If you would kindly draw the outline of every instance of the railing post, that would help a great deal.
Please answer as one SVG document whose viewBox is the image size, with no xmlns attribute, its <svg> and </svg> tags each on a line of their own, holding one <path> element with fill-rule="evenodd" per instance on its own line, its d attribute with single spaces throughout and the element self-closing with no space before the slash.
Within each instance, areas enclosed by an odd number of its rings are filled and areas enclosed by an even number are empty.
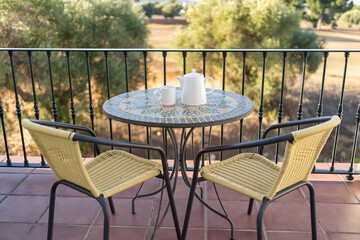
<svg viewBox="0 0 360 240">
<path fill-rule="evenodd" d="M 351 173 L 354 171 L 353 167 L 355 158 L 357 145 L 358 139 L 358 135 L 360 119 L 360 104 L 359 104 L 357 109 L 356 118 L 356 124 L 354 134 L 353 144 L 352 149 L 350 161 L 349 174 L 346 176 L 347 180 L 354 180 L 354 178 Z"/>
<path fill-rule="evenodd" d="M 222 67 L 223 65 L 222 72 L 222 90 L 225 90 L 225 86 L 226 70 L 226 64 L 227 52 L 223 51 L 225 52 L 222 52 L 223 62 Z M 221 130 L 220 135 L 221 133 L 220 140 L 220 145 L 223 145 L 223 126 L 225 125 L 221 125 Z M 224 160 L 223 159 L 222 151 L 220 151 L 220 161 Z"/>
<path fill-rule="evenodd" d="M 262 77 L 261 92 L 260 101 L 258 117 L 259 121 L 258 134 L 258 139 L 261 139 L 261 132 L 263 116 L 264 115 L 263 102 L 264 90 L 265 76 L 266 62 L 267 52 L 263 52 L 263 60 Z M 259 146 L 257 150 L 259 153 Z"/>
<path fill-rule="evenodd" d="M 337 113 L 337 115 L 341 118 L 342 118 L 343 110 L 343 101 L 345 86 L 346 78 L 347 66 L 348 62 L 349 52 L 345 52 L 344 57 L 345 55 L 345 60 L 343 77 L 342 86 L 339 102 Z M 336 155 L 336 151 L 338 138 L 340 127 L 340 125 L 339 125 L 335 128 L 334 147 L 333 145 L 332 157 L 332 161 L 330 169 L 330 173 L 334 171 L 334 166 Z"/>
<path fill-rule="evenodd" d="M 166 85 L 166 65 L 167 51 L 162 51 L 163 61 L 163 68 L 164 76 L 163 74 L 164 80 L 164 85 Z M 167 143 L 167 132 L 163 127 L 162 131 L 163 139 L 163 143 L 166 156 L 168 156 Z"/>
<path fill-rule="evenodd" d="M 125 68 L 125 78 L 126 88 L 126 92 L 129 92 L 129 87 L 128 70 L 128 53 L 127 51 L 123 51 L 124 62 Z M 128 126 L 128 141 L 131 142 L 131 127 L 129 123 Z M 130 147 L 129 150 L 130 154 L 132 151 L 132 150 Z"/>
<path fill-rule="evenodd" d="M 57 107 L 56 103 L 55 98 L 54 88 L 52 75 L 51 60 L 51 51 L 46 51 L 47 57 L 48 57 L 48 61 L 49 75 L 51 88 L 52 98 L 52 111 L 54 119 L 54 121 L 56 121 L 58 120 L 57 116 L 58 114 Z"/>
<path fill-rule="evenodd" d="M 241 93 L 244 97 L 245 91 L 245 84 L 246 68 L 246 60 L 247 52 L 242 52 L 243 57 L 242 74 L 242 88 Z M 243 119 L 240 120 L 239 133 L 239 142 L 242 142 L 243 128 Z M 241 149 L 239 149 L 238 152 L 239 155 L 241 153 Z"/>
<path fill-rule="evenodd" d="M 300 120 L 302 119 L 303 111 L 303 101 L 304 87 L 306 71 L 307 61 L 308 56 L 308 52 L 304 52 L 303 55 L 303 61 L 302 78 L 301 87 L 299 101 L 297 116 L 297 119 Z M 300 126 L 298 126 L 298 129 L 300 129 Z"/>
<path fill-rule="evenodd" d="M 34 79 L 33 75 L 32 60 L 32 51 L 27 51 L 28 56 L 29 60 L 30 78 L 31 76 L 32 88 L 33 94 L 34 108 L 35 118 L 38 119 L 39 119 L 39 111 L 37 99 L 36 94 Z"/>
<path fill-rule="evenodd" d="M 90 54 L 89 51 L 85 51 L 84 54 L 86 58 L 87 72 L 87 81 L 88 85 L 89 99 L 89 112 L 91 123 L 92 130 L 94 130 L 94 109 L 92 99 L 91 82 L 90 68 L 89 57 Z"/>
<path fill-rule="evenodd" d="M 111 98 L 110 91 L 110 83 L 109 74 L 108 59 L 109 53 L 108 51 L 104 51 L 105 63 L 106 78 L 107 90 L 107 98 L 109 99 Z M 112 120 L 110 117 L 109 120 L 109 125 L 110 139 L 113 139 L 112 122 Z M 111 145 L 111 149 L 114 149 L 113 145 L 112 147 Z"/>
<path fill-rule="evenodd" d="M 283 52 L 283 58 L 282 75 L 281 86 L 280 101 L 278 109 L 278 123 L 281 123 L 282 121 L 284 109 L 283 111 L 283 100 L 284 94 L 285 78 L 285 74 L 286 62 L 287 52 Z M 278 159 L 279 145 L 280 144 L 276 143 L 275 154 L 275 163 L 278 163 Z M 278 137 L 280 134 L 280 127 L 277 132 Z"/>
<path fill-rule="evenodd" d="M 323 67 L 322 82 L 320 93 L 319 101 L 318 105 L 317 114 L 318 117 L 321 117 L 323 112 L 323 95 L 324 91 L 325 77 L 326 67 L 327 63 L 327 59 L 329 54 L 328 52 L 324 52 L 324 63 Z"/>
<path fill-rule="evenodd" d="M 76 112 L 74 103 L 73 99 L 73 95 L 72 82 L 71 75 L 70 58 L 70 51 L 66 51 L 67 64 L 68 76 L 69 83 L 70 101 L 70 111 L 73 123 L 74 124 L 76 124 Z"/>
<path fill-rule="evenodd" d="M 32 51 L 27 51 L 28 56 L 29 60 L 30 78 L 31 76 L 32 88 L 33 94 L 34 108 L 35 118 L 38 119 L 39 119 L 39 111 L 37 99 L 36 94 L 34 79 L 33 75 L 32 60 Z M 41 154 L 41 165 L 43 168 L 46 164 L 43 156 Z"/>
<path fill-rule="evenodd" d="M 147 56 L 148 52 L 147 51 L 143 51 L 144 68 L 144 75 L 145 89 L 148 89 L 147 74 Z M 148 127 L 147 125 L 146 130 L 147 144 L 151 144 L 151 127 Z M 149 159 L 151 158 L 150 154 L 150 150 L 148 150 L 147 153 L 147 158 Z"/>
<path fill-rule="evenodd" d="M 206 60 L 207 52 L 203 51 L 205 52 L 202 52 L 203 64 L 203 74 L 205 78 L 206 70 Z M 202 127 L 202 136 L 201 147 L 204 148 L 205 146 L 205 129 L 206 128 Z M 202 157 L 202 165 L 200 166 L 205 166 L 204 158 L 204 154 Z"/>
<path fill-rule="evenodd" d="M 9 151 L 7 143 L 7 139 L 5 127 L 4 118 L 4 113 L 2 103 L 0 98 L 0 117 L 2 126 L 4 142 L 5 146 L 6 153 L 7 159 L 7 166 L 12 166 L 11 159 L 10 161 Z"/>
<path fill-rule="evenodd" d="M 10 58 L 10 62 L 11 66 L 12 75 L 14 90 L 16 102 L 16 110 L 18 118 L 20 131 L 22 144 L 23 151 L 24 157 L 24 166 L 29 166 L 29 165 L 26 154 L 24 138 L 22 125 L 21 118 L 22 118 L 21 107 L 19 101 L 17 87 L 16 83 L 15 72 L 13 62 L 13 51 L 8 51 L 8 54 Z"/>
</svg>

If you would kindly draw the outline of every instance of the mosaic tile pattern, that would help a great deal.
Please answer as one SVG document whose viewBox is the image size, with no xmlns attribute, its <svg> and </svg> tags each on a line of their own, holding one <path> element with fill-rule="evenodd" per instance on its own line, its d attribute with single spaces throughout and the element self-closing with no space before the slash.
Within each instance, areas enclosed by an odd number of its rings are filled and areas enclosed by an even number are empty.
<svg viewBox="0 0 360 240">
<path fill-rule="evenodd" d="M 122 94 L 112 98 L 105 102 L 103 106 L 104 114 L 110 118 L 116 120 L 123 122 L 139 125 L 159 127 L 192 127 L 216 125 L 230 122 L 241 119 L 251 114 L 253 108 L 253 104 L 251 100 L 241 95 L 234 93 L 215 89 L 213 92 L 207 95 L 207 103 L 202 105 L 194 106 L 181 104 L 180 98 L 181 94 L 180 89 L 176 88 L 176 104 L 173 106 L 166 106 L 160 105 L 159 101 L 155 99 L 154 94 L 155 89 L 141 90 Z"/>
</svg>

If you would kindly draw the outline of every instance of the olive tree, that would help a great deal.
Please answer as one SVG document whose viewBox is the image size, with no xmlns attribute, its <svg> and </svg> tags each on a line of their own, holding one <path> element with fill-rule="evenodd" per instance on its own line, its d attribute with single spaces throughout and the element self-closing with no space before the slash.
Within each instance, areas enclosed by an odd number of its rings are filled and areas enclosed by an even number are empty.
<svg viewBox="0 0 360 240">
<path fill-rule="evenodd" d="M 343 14 L 340 19 L 348 25 L 348 27 L 352 27 L 352 25 L 358 26 L 359 24 L 360 26 L 360 10 L 358 9 L 354 9 L 349 11 L 348 11 Z"/>
<path fill-rule="evenodd" d="M 48 48 L 137 48 L 146 47 L 147 33 L 145 16 L 140 6 L 131 4 L 128 0 L 119 0 L 115 1 L 107 0 L 98 1 L 86 0 L 71 1 L 67 0 L 35 0 L 31 1 L 13 0 L 3 0 L 0 6 L 0 43 L 1 47 Z M 70 103 L 68 77 L 66 57 L 64 52 L 52 52 L 51 59 L 56 100 L 59 113 L 59 121 L 69 121 L 69 107 Z M 51 103 L 51 92 L 49 71 L 46 52 L 32 52 L 33 71 L 38 100 L 41 104 L 41 115 L 51 115 L 52 108 Z M 87 99 L 87 72 L 86 59 L 83 52 L 77 53 L 73 52 L 70 56 L 72 78 L 74 95 L 78 99 Z M 24 101 L 32 102 L 32 96 L 28 55 L 15 52 L 13 57 L 15 67 L 19 93 Z M 106 82 L 104 53 L 90 53 L 91 81 L 96 87 L 98 94 L 93 97 L 101 99 L 94 99 L 95 104 L 101 102 L 96 100 L 106 99 Z M 119 93 L 125 91 L 125 73 L 122 53 L 109 53 L 110 79 L 113 92 Z M 13 91 L 9 58 L 6 53 L 2 53 L 0 61 L 0 68 L 2 73 L 0 77 L 1 93 Z M 129 54 L 128 61 L 130 83 L 136 84 L 141 76 L 141 56 L 133 56 Z M 77 110 L 86 110 L 88 103 L 84 101 L 76 101 Z"/>
</svg>

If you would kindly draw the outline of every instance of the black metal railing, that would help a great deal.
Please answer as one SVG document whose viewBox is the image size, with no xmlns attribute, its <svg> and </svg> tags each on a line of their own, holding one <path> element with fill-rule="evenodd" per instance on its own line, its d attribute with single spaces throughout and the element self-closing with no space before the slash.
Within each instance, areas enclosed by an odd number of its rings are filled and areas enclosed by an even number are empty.
<svg viewBox="0 0 360 240">
<path fill-rule="evenodd" d="M 182 61 L 182 73 L 186 73 L 187 61 L 190 57 L 188 53 L 201 54 L 203 75 L 206 74 L 207 58 L 210 53 L 220 54 L 219 60 L 222 64 L 222 69 L 219 73 L 222 81 L 221 88 L 225 91 L 228 54 L 237 54 L 242 57 L 242 62 L 238 64 L 243 74 L 239 78 L 239 93 L 246 95 L 246 77 L 247 59 L 253 54 L 262 54 L 261 73 L 261 82 L 258 91 L 260 95 L 259 103 L 257 107 L 257 138 L 260 138 L 263 129 L 266 105 L 264 104 L 266 87 L 267 59 L 271 54 L 281 54 L 282 60 L 280 76 L 281 82 L 277 112 L 277 122 L 281 123 L 285 119 L 302 119 L 304 115 L 305 98 L 308 60 L 309 54 L 322 54 L 323 64 L 321 83 L 318 96 L 318 103 L 316 107 L 307 113 L 308 117 L 322 116 L 326 105 L 325 94 L 328 58 L 332 54 L 344 53 L 344 68 L 341 79 L 336 88 L 341 89 L 340 95 L 337 99 L 338 106 L 336 111 L 326 111 L 328 115 L 337 115 L 344 118 L 344 104 L 346 77 L 348 69 L 348 62 L 350 54 L 360 54 L 360 50 L 352 50 L 342 49 L 338 50 L 316 49 L 94 49 L 24 48 L 0 48 L 0 54 L 7 54 L 9 61 L 1 63 L 5 66 L 2 71 L 9 71 L 8 77 L 4 77 L 4 81 L 8 86 L 12 84 L 12 91 L 15 96 L 15 106 L 9 106 L 9 110 L 5 110 L 4 103 L 4 96 L 0 97 L 0 113 L 3 143 L 2 150 L 7 159 L 0 163 L 0 166 L 47 167 L 43 158 L 39 164 L 29 162 L 27 155 L 25 138 L 21 122 L 23 113 L 19 97 L 19 85 L 16 76 L 17 66 L 14 59 L 28 62 L 29 71 L 32 93 L 34 114 L 32 118 L 41 119 L 40 104 L 36 87 L 36 80 L 34 76 L 34 68 L 33 53 L 46 53 L 48 69 L 36 70 L 47 72 L 49 78 L 51 93 L 51 107 L 52 119 L 58 121 L 59 115 L 56 99 L 56 91 L 54 84 L 56 72 L 54 72 L 52 62 L 53 58 L 64 58 L 68 82 L 66 89 L 69 93 L 70 100 L 68 107 L 71 121 L 74 125 L 80 113 L 76 107 L 74 91 L 74 84 L 71 61 L 73 54 L 81 52 L 85 55 L 84 66 L 85 66 L 83 80 L 86 80 L 88 100 L 88 115 L 92 129 L 96 128 L 94 120 L 97 116 L 102 115 L 102 111 L 97 112 L 94 106 L 93 91 L 100 86 L 95 86 L 91 69 L 90 54 L 95 54 L 99 58 L 104 58 L 104 83 L 102 87 L 106 87 L 106 100 L 111 98 L 110 73 L 110 65 L 109 58 L 110 54 L 122 54 L 118 61 L 124 61 L 125 83 L 125 92 L 130 91 L 129 63 L 128 59 L 135 53 L 142 55 L 143 76 L 144 89 L 148 88 L 149 65 L 151 65 L 150 55 L 157 54 L 162 54 L 163 76 L 163 84 L 167 85 L 167 61 L 169 54 L 181 54 Z M 347 169 L 336 169 L 335 164 L 337 157 L 338 144 L 340 133 L 340 126 L 336 128 L 333 139 L 329 169 L 314 169 L 314 173 L 335 173 L 348 174 L 348 179 L 352 179 L 352 174 L 360 174 L 358 170 L 354 169 L 354 165 L 357 154 L 358 136 L 360 117 L 360 108 L 359 99 L 351 99 L 358 102 L 357 109 L 346 112 L 347 123 L 342 122 L 341 126 L 346 125 L 347 129 L 352 128 L 352 136 L 346 135 L 346 139 L 352 139 L 351 146 L 347 146 L 350 150 L 349 158 L 345 161 L 348 165 Z M 296 54 L 302 58 L 300 85 L 296 116 L 289 114 L 284 107 L 287 82 L 286 77 L 288 54 Z M 15 109 L 18 120 L 17 124 L 21 137 L 22 151 L 24 159 L 23 163 L 12 163 L 12 154 L 8 146 L 9 128 L 6 123 L 7 118 Z M 245 137 L 246 119 L 239 121 L 237 139 L 241 142 Z M 201 142 L 197 148 L 205 147 L 206 129 L 201 128 Z M 152 131 L 151 127 L 146 127 L 146 143 L 152 143 Z M 227 126 L 220 125 L 219 143 L 224 145 L 224 130 Z M 110 138 L 113 139 L 114 135 L 113 122 L 109 119 L 108 129 Z M 132 134 L 133 127 L 127 124 L 127 131 L 128 141 L 132 141 Z M 166 131 L 162 130 L 164 149 L 168 149 Z M 279 161 L 279 144 L 274 150 L 276 163 Z M 27 60 L 23 59 L 24 53 L 27 54 Z M 224 159 L 221 152 L 218 159 Z M 147 156 L 149 159 L 151 153 L 147 152 Z M 0 58 L 1 62 L 6 58 Z M 306 106 L 309 110 L 312 106 Z M 331 93 L 333 97 L 337 94 Z M 345 108 L 350 108 L 347 104 Z M 280 130 L 276 133 L 280 135 Z"/>
</svg>

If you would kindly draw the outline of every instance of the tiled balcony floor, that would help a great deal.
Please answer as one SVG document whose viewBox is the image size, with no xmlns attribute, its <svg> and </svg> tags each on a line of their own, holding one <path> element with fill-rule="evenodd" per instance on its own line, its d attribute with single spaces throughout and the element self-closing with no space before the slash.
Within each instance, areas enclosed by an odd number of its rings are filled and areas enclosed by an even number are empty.
<svg viewBox="0 0 360 240">
<path fill-rule="evenodd" d="M 46 239 L 49 196 L 49 190 L 55 178 L 49 169 L 15 168 L 0 168 L 0 239 L 32 239 L 36 240 Z M 318 227 L 318 240 L 360 240 L 360 177 L 356 176 L 354 181 L 348 182 L 343 175 L 317 175 L 310 176 L 316 192 Z M 100 207 L 96 201 L 64 186 L 59 186 L 55 216 L 54 239 L 102 239 L 102 214 Z M 296 191 L 284 197 L 269 205 L 264 217 L 265 239 L 269 240 L 296 239 L 311 239 L 310 230 L 310 218 L 307 188 Z M 155 222 L 159 203 L 160 194 L 142 199 L 136 200 L 136 214 L 131 214 L 131 200 L 139 187 L 135 187 L 113 196 L 117 213 L 111 216 L 111 239 L 150 239 Z M 259 206 L 258 202 L 251 217 L 246 214 L 248 199 L 241 195 L 218 186 L 221 198 L 235 226 L 235 239 L 256 239 L 256 213 Z M 187 239 L 229 239 L 230 235 L 228 223 L 203 207 L 199 202 L 195 200 Z M 175 195 L 178 213 L 181 224 L 184 218 L 188 194 L 188 190 L 180 178 Z M 155 239 L 176 239 L 170 212 L 165 219 L 163 226 L 157 233 Z M 213 185 L 209 183 L 202 183 L 204 190 L 204 197 L 214 208 L 220 208 L 216 198 Z M 150 192 L 160 185 L 159 179 L 153 179 L 145 183 L 141 193 Z M 163 207 L 167 202 L 167 196 L 164 194 Z"/>
</svg>

